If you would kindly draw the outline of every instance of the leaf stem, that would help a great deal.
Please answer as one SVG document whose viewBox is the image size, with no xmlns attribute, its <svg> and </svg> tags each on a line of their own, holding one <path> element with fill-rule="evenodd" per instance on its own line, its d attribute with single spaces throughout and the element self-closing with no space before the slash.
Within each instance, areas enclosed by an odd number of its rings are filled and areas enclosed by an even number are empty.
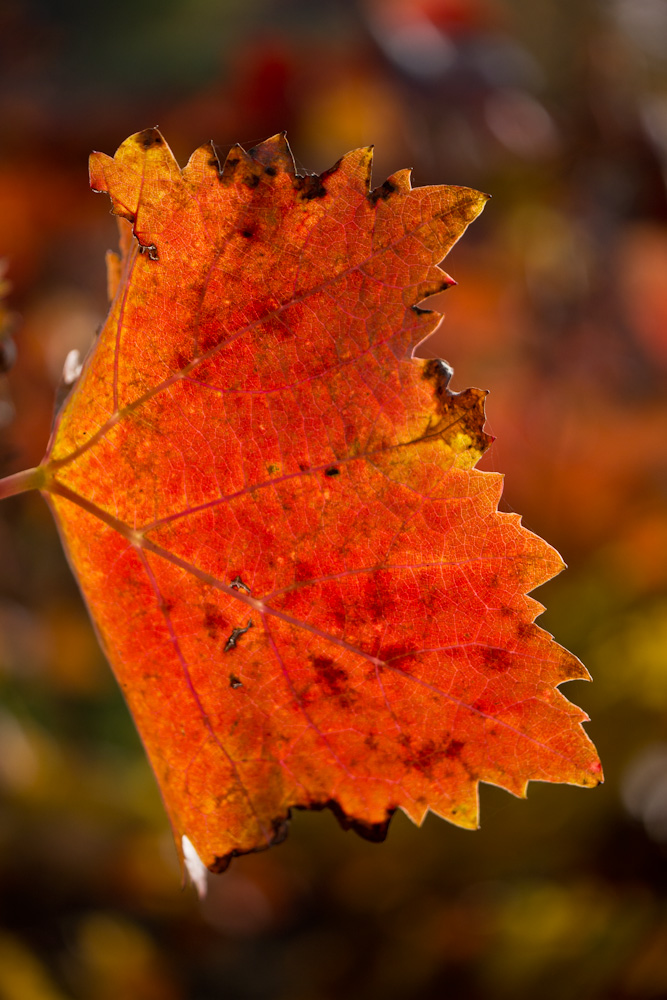
<svg viewBox="0 0 667 1000">
<path fill-rule="evenodd" d="M 7 477 L 0 480 L 0 499 L 4 498 L 34 489 L 41 489 L 46 486 L 47 478 L 46 470 L 42 465 L 38 467 L 23 471 Z"/>
</svg>

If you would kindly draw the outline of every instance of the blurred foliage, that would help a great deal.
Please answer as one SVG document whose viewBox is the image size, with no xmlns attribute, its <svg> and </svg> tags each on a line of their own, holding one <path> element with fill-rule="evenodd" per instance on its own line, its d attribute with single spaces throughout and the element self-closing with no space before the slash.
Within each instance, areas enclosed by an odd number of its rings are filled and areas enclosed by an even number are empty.
<svg viewBox="0 0 667 1000">
<path fill-rule="evenodd" d="M 297 814 L 283 847 L 235 861 L 200 906 L 191 890 L 182 891 L 170 831 L 137 737 L 97 644 L 44 504 L 36 495 L 5 501 L 0 516 L 0 1000 L 218 1000 L 366 998 L 659 998 L 667 995 L 667 272 L 667 0 L 319 0 L 156 0 L 55 4 L 40 0 L 4 0 L 0 15 L 0 255 L 7 262 L 0 279 L 0 351 L 9 365 L 11 331 L 19 317 L 17 364 L 0 378 L 1 474 L 38 463 L 45 449 L 63 360 L 73 347 L 85 351 L 106 311 L 103 253 L 116 242 L 114 222 L 86 185 L 86 157 L 92 146 L 111 153 L 128 134 L 158 122 L 181 161 L 204 140 L 251 143 L 286 128 L 302 169 L 322 170 L 355 145 L 376 143 L 376 184 L 396 168 L 412 164 L 416 183 L 463 183 L 491 191 L 495 200 L 447 262 L 460 286 L 445 294 L 446 322 L 420 354 L 441 354 L 456 366 L 458 384 L 489 387 L 488 426 L 499 438 L 483 463 L 506 473 L 505 504 L 560 549 L 571 568 L 539 592 L 548 609 L 540 622 L 586 661 L 596 683 L 570 685 L 568 695 L 587 708 L 608 781 L 598 792 L 533 784 L 525 803 L 489 786 L 482 789 L 482 830 L 470 835 L 430 816 L 420 831 L 398 815 L 383 847 L 341 833 L 330 813 Z"/>
</svg>

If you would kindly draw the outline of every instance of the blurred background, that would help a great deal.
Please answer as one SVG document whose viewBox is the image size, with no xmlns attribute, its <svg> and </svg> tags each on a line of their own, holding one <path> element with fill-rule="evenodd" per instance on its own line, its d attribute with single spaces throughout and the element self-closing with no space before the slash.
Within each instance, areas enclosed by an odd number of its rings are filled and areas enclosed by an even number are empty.
<svg viewBox="0 0 667 1000">
<path fill-rule="evenodd" d="M 561 551 L 570 569 L 536 594 L 549 608 L 539 622 L 583 659 L 595 684 L 571 683 L 564 692 L 593 716 L 588 731 L 600 750 L 608 782 L 597 791 L 533 784 L 524 803 L 493 787 L 481 787 L 482 829 L 471 835 L 430 816 L 421 831 L 397 814 L 384 846 L 342 832 L 330 813 L 296 814 L 288 842 L 268 853 L 237 859 L 226 874 L 211 878 L 209 896 L 201 907 L 192 889 L 182 890 L 170 831 L 132 723 L 100 652 L 44 502 L 33 494 L 4 501 L 0 515 L 0 1000 L 334 1000 L 338 997 L 617 1000 L 667 995 L 667 0 L 191 0 L 3 1 L 0 10 L 0 254 L 3 258 L 0 367 L 10 366 L 14 327 L 17 363 L 0 381 L 0 474 L 38 464 L 49 436 L 55 389 L 69 349 L 86 350 L 106 311 L 104 252 L 117 242 L 108 202 L 87 189 L 87 155 L 93 147 L 111 154 L 127 135 L 158 123 L 182 164 L 196 146 L 213 137 L 223 155 L 236 140 L 248 146 L 286 128 L 300 168 L 321 172 L 352 147 L 375 143 L 376 185 L 398 167 L 413 166 L 415 184 L 462 183 L 491 192 L 493 200 L 446 263 L 459 285 L 443 297 L 446 320 L 425 351 L 454 364 L 454 387 L 488 387 L 488 429 L 498 437 L 482 467 L 507 473 L 504 504 Z"/>
</svg>

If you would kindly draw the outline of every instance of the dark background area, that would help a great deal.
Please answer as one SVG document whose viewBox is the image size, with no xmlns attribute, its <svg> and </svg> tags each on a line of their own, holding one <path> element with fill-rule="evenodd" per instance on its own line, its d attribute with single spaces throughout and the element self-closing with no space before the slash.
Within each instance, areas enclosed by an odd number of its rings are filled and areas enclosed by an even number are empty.
<svg viewBox="0 0 667 1000">
<path fill-rule="evenodd" d="M 533 783 L 525 803 L 494 787 L 481 787 L 481 831 L 466 833 L 430 816 L 420 831 L 399 813 L 383 846 L 340 831 L 331 813 L 296 814 L 287 843 L 272 851 L 236 860 L 225 875 L 213 877 L 203 906 L 190 888 L 183 890 L 167 821 L 131 721 L 98 646 L 44 503 L 35 494 L 7 500 L 0 514 L 0 1000 L 329 1000 L 335 998 L 525 998 L 587 1000 L 667 996 L 667 486 L 667 2 L 663 0 L 317 0 L 121 0 L 92 3 L 4 0 L 0 12 L 0 248 L 10 285 L 0 328 L 16 327 L 17 364 L 0 382 L 0 474 L 38 464 L 46 446 L 62 364 L 69 349 L 86 350 L 106 311 L 104 251 L 117 243 L 107 201 L 88 190 L 86 164 L 91 148 L 111 153 L 128 134 L 158 123 L 182 164 L 202 141 L 251 144 L 285 128 L 301 168 L 322 171 L 352 147 L 375 143 L 375 184 L 399 167 L 414 166 L 414 184 L 454 183 L 480 187 L 494 198 L 445 264 L 459 284 L 442 298 L 447 315 L 432 349 L 455 365 L 455 387 L 488 387 L 488 428 L 498 439 L 481 466 L 506 473 L 505 506 L 562 552 L 570 568 L 536 595 L 549 607 L 539 622 L 585 661 L 595 680 L 563 689 L 593 717 L 587 728 L 602 756 L 608 782 L 595 791 Z"/>
</svg>

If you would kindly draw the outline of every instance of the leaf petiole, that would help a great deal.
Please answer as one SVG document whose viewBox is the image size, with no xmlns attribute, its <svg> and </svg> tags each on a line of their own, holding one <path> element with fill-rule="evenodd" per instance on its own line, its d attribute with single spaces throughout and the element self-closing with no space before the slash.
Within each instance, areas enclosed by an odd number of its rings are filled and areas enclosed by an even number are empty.
<svg viewBox="0 0 667 1000">
<path fill-rule="evenodd" d="M 48 476 L 45 466 L 40 466 L 14 474 L 0 480 L 0 499 L 4 498 L 34 489 L 42 489 L 46 488 Z"/>
</svg>

